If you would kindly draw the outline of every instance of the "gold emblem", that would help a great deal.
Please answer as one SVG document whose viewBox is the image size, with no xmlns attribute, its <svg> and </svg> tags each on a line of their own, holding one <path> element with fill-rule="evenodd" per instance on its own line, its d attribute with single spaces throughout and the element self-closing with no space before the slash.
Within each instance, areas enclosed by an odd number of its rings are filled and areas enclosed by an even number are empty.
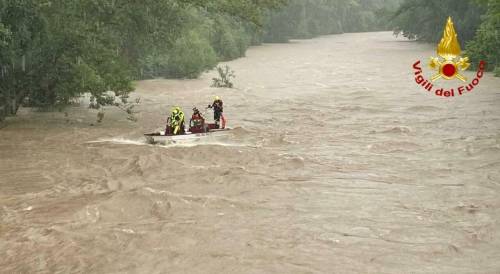
<svg viewBox="0 0 500 274">
<path fill-rule="evenodd" d="M 439 71 L 438 73 L 432 77 L 432 81 L 442 78 L 449 80 L 456 78 L 465 82 L 466 78 L 459 72 L 466 70 L 470 65 L 468 57 L 460 57 L 461 49 L 451 17 L 449 17 L 441 40 L 437 49 L 437 54 L 441 57 L 431 57 L 429 65 L 431 69 Z"/>
</svg>

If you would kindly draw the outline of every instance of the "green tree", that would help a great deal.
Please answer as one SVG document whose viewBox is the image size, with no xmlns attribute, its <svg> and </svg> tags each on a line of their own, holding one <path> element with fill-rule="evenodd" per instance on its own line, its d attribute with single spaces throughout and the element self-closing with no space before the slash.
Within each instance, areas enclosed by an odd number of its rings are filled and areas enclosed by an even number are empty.
<svg viewBox="0 0 500 274">
<path fill-rule="evenodd" d="M 460 36 L 459 40 L 464 46 L 466 41 L 471 40 L 474 35 L 476 30 L 481 22 L 481 16 L 485 10 L 473 1 L 467 0 L 444 0 L 440 1 L 428 0 L 405 0 L 395 14 L 392 22 L 395 34 L 401 34 L 405 37 L 434 43 L 438 43 L 442 36 L 442 32 L 447 18 L 451 16 L 453 19 L 455 27 Z"/>
<path fill-rule="evenodd" d="M 471 59 L 473 64 L 478 64 L 480 60 L 484 60 L 488 62 L 488 69 L 495 70 L 496 76 L 500 76 L 500 1 L 496 0 L 489 0 L 482 3 L 486 8 L 487 12 L 482 23 L 476 33 L 473 40 L 467 43 L 466 51 Z"/>
<path fill-rule="evenodd" d="M 181 77 L 194 78 L 198 77 L 200 73 L 207 69 L 214 67 L 216 64 L 216 55 L 208 40 L 200 38 L 198 33 L 193 31 L 179 39 L 175 44 L 171 51 L 169 62 L 169 69 L 168 76 L 171 76 L 181 78 Z"/>
<path fill-rule="evenodd" d="M 471 59 L 473 65 L 477 65 L 481 59 L 489 62 L 487 69 L 500 71 L 500 0 L 444 0 L 440 1 L 426 0 L 405 0 L 401 5 L 393 17 L 392 25 L 396 35 L 401 34 L 405 37 L 434 43 L 438 43 L 441 38 L 446 18 L 450 15 L 453 19 L 456 30 L 459 34 L 459 40 L 468 55 Z"/>
</svg>

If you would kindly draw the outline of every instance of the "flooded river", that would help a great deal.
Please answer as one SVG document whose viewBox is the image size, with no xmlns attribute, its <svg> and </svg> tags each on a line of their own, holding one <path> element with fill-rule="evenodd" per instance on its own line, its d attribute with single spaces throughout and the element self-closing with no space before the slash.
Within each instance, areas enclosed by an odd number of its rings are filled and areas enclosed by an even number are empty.
<svg viewBox="0 0 500 274">
<path fill-rule="evenodd" d="M 434 46 L 397 39 L 387 32 L 337 35 L 285 44 L 265 45 L 249 49 L 247 57 L 228 63 L 236 74 L 235 89 L 209 88 L 214 72 L 208 73 L 197 80 L 154 80 L 138 82 L 135 96 L 142 98 L 137 123 L 128 122 L 117 110 L 108 109 L 103 123 L 95 126 L 95 113 L 89 112 L 85 106 L 69 108 L 66 113 L 41 113 L 23 109 L 17 117 L 7 121 L 0 132 L 0 272 L 5 273 L 500 273 L 500 79 L 487 74 L 473 92 L 454 98 L 441 98 L 428 93 L 414 82 L 412 65 L 417 59 L 425 62 L 436 53 Z M 231 132 L 186 144 L 155 146 L 145 144 L 142 135 L 163 125 L 171 105 L 178 104 L 189 114 L 193 106 L 204 107 L 212 101 L 215 94 L 223 98 Z"/>
</svg>

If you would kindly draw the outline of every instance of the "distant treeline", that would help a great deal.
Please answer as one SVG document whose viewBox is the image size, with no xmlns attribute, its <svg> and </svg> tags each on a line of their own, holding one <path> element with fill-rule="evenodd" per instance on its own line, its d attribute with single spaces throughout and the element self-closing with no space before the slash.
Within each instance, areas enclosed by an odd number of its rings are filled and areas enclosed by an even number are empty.
<svg viewBox="0 0 500 274">
<path fill-rule="evenodd" d="M 349 32 L 360 32 L 388 30 L 390 25 L 389 20 L 399 6 L 400 0 L 290 0 L 288 4 L 280 10 L 270 11 L 265 18 L 265 26 L 263 32 L 263 42 L 285 42 L 291 39 L 298 39 L 311 38 L 319 35 L 332 34 L 337 34 Z"/>
<path fill-rule="evenodd" d="M 448 16 L 452 17 L 463 48 L 471 59 L 473 64 L 477 65 L 481 59 L 488 62 L 488 70 L 495 70 L 497 76 L 500 76 L 500 0 L 442 0 L 438 1 L 430 0 L 404 0 L 400 7 L 391 20 L 391 22 L 396 34 L 401 34 L 410 39 L 416 39 L 437 44 L 440 40 L 443 34 L 443 30 Z"/>
</svg>

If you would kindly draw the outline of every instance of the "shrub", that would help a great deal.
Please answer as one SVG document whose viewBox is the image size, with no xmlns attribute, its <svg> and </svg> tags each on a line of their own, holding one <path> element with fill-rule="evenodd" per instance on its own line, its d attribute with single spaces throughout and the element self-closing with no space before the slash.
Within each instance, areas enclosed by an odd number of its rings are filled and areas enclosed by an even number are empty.
<svg viewBox="0 0 500 274">
<path fill-rule="evenodd" d="M 210 87 L 225 88 L 233 88 L 234 85 L 231 81 L 232 78 L 235 78 L 234 71 L 230 70 L 229 66 L 225 65 L 227 66 L 223 67 L 217 66 L 217 70 L 219 74 L 219 78 L 213 78 L 213 83 Z"/>
</svg>

